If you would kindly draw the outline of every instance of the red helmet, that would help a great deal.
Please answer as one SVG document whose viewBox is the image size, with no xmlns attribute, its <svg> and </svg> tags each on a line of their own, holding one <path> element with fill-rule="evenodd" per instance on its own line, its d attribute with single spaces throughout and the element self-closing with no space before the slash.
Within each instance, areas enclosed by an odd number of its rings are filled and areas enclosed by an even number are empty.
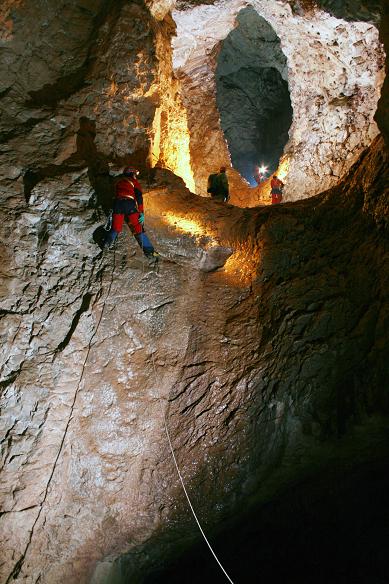
<svg viewBox="0 0 389 584">
<path fill-rule="evenodd" d="M 139 170 L 131 166 L 127 166 L 123 171 L 123 174 L 127 176 L 137 175 L 139 174 Z"/>
</svg>

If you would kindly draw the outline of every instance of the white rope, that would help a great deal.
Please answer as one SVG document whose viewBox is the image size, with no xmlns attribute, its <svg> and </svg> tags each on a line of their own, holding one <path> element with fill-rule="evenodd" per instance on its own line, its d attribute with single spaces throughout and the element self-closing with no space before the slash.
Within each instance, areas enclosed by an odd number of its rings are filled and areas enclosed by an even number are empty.
<svg viewBox="0 0 389 584">
<path fill-rule="evenodd" d="M 210 543 L 207 538 L 194 509 L 185 485 L 180 471 L 178 465 L 172 444 L 168 427 L 165 413 L 162 408 L 161 399 L 159 394 L 159 401 L 163 415 L 165 431 L 176 470 L 178 475 L 184 492 L 189 506 L 194 518 L 201 533 L 209 549 L 217 563 L 229 582 L 232 584 L 234 584 L 232 580 L 228 574 L 219 560 Z M 154 372 L 156 382 L 157 380 L 157 375 L 155 363 L 154 359 L 154 355 L 155 354 L 151 353 Z"/>
<path fill-rule="evenodd" d="M 209 549 L 220 568 L 230 583 L 234 584 L 232 580 L 221 563 L 208 540 L 197 516 L 192 504 L 180 471 L 176 458 L 167 424 L 166 415 L 162 407 L 160 392 L 158 390 L 158 401 L 160 405 L 163 416 L 165 430 L 173 461 L 184 492 L 190 509 L 200 531 Z M 153 351 L 151 354 L 156 386 L 157 384 L 157 374 Z M 144 275 L 144 263 L 142 263 L 142 272 Z M 142 242 L 142 253 L 143 251 L 143 240 Z"/>
</svg>

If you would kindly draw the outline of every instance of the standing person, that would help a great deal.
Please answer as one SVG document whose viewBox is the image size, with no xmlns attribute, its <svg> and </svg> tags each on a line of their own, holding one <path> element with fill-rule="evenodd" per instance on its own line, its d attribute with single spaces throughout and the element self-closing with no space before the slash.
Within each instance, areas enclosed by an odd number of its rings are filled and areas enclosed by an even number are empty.
<svg viewBox="0 0 389 584">
<path fill-rule="evenodd" d="M 154 261 L 158 261 L 159 255 L 155 250 L 144 230 L 144 213 L 142 189 L 140 184 L 136 177 L 139 171 L 132 167 L 126 167 L 120 176 L 116 178 L 114 186 L 115 192 L 115 198 L 113 206 L 112 225 L 110 230 L 107 234 L 104 244 L 104 248 L 109 248 L 114 242 L 121 231 L 125 220 L 146 257 Z"/>
<path fill-rule="evenodd" d="M 258 186 L 266 179 L 266 175 L 267 167 L 262 166 L 260 167 L 255 167 L 254 174 L 254 178 Z"/>
<path fill-rule="evenodd" d="M 226 174 L 226 167 L 222 166 L 220 169 L 219 173 L 209 175 L 208 180 L 208 185 L 207 192 L 211 194 L 211 197 L 217 200 L 225 202 L 229 201 L 229 187 L 228 178 Z"/>
<path fill-rule="evenodd" d="M 284 183 L 276 176 L 278 175 L 274 175 L 271 181 L 271 190 L 272 204 L 277 204 L 282 202 L 282 190 L 284 186 Z"/>
</svg>

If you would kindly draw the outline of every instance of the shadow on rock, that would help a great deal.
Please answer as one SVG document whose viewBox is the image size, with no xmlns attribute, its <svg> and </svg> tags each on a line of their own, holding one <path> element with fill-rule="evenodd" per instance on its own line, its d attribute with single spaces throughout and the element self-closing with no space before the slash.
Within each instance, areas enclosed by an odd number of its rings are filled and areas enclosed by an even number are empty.
<svg viewBox="0 0 389 584">
<path fill-rule="evenodd" d="M 102 224 L 101 226 L 97 227 L 93 233 L 92 238 L 93 236 L 93 241 L 98 245 L 101 250 L 103 249 L 103 246 L 107 232 Z"/>
</svg>

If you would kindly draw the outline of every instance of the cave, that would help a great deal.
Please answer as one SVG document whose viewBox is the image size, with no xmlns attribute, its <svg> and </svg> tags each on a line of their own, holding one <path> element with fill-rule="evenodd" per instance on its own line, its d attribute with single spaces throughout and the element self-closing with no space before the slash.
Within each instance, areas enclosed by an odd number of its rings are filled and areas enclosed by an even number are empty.
<svg viewBox="0 0 389 584">
<path fill-rule="evenodd" d="M 219 54 L 216 72 L 217 104 L 220 115 L 221 126 L 228 144 L 232 165 L 251 185 L 256 186 L 255 176 L 258 168 L 266 168 L 266 176 L 276 172 L 285 147 L 288 141 L 288 132 L 292 122 L 292 110 L 287 80 L 287 60 L 281 49 L 280 40 L 270 25 L 250 6 L 237 15 L 238 26 L 224 40 Z"/>
<path fill-rule="evenodd" d="M 143 584 L 262 581 L 331 584 L 382 584 L 389 580 L 387 510 L 389 436 L 388 355 L 389 104 L 388 65 L 389 8 L 385 0 L 281 0 L 7 0 L 0 6 L 0 40 L 4 57 L 0 62 L 1 235 L 0 318 L 1 471 L 0 480 L 0 581 L 6 584 Z M 144 201 L 143 228 L 160 256 L 153 265 L 126 224 L 111 249 L 102 246 L 125 167 L 137 167 Z M 253 166 L 261 162 L 286 181 L 282 204 L 269 204 L 269 180 L 253 186 Z M 206 196 L 207 175 L 226 165 L 232 199 L 226 204 Z M 270 140 L 275 129 L 281 140 Z"/>
</svg>

